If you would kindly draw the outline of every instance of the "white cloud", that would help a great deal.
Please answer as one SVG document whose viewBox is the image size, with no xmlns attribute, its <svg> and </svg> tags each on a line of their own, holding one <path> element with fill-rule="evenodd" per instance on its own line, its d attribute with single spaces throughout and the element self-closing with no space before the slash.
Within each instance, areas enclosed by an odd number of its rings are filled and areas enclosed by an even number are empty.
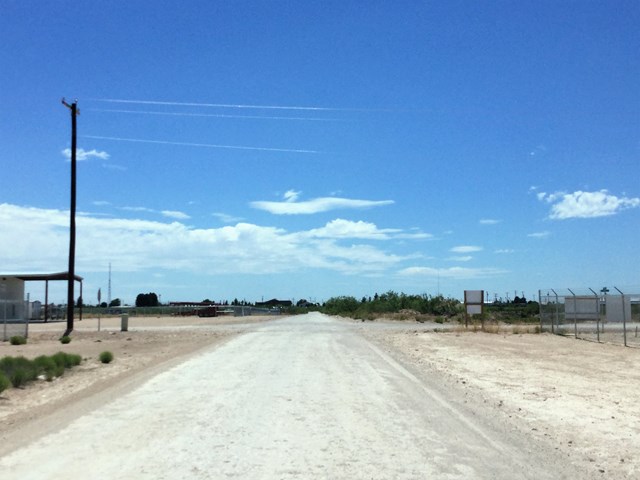
<svg viewBox="0 0 640 480">
<path fill-rule="evenodd" d="M 212 216 L 218 218 L 221 222 L 230 224 L 232 223 L 236 223 L 240 222 L 244 220 L 242 217 L 237 217 L 223 213 L 219 212 L 214 212 L 216 213 L 212 213 Z"/>
<path fill-rule="evenodd" d="M 463 262 L 467 262 L 472 260 L 473 258 L 474 257 L 467 255 L 469 256 L 459 256 L 449 257 L 448 260 L 452 261 Z"/>
<path fill-rule="evenodd" d="M 171 218 L 179 220 L 185 220 L 190 218 L 190 216 L 185 213 L 180 211 L 164 210 L 160 213 L 164 216 L 168 218 Z"/>
<path fill-rule="evenodd" d="M 481 251 L 483 250 L 483 248 L 479 246 L 457 246 L 450 249 L 450 251 L 454 253 L 471 253 Z"/>
<path fill-rule="evenodd" d="M 287 202 L 294 202 L 298 199 L 301 192 L 292 190 L 288 190 L 283 196 L 284 200 Z"/>
<path fill-rule="evenodd" d="M 76 148 L 76 161 L 83 161 L 93 157 L 105 160 L 109 159 L 110 155 L 105 151 L 99 151 L 94 149 L 90 150 L 85 150 L 81 148 Z M 65 148 L 67 149 L 62 150 L 62 154 L 69 160 L 71 159 L 71 153 L 72 153 L 70 148 Z"/>
<path fill-rule="evenodd" d="M 304 234 L 310 237 L 327 238 L 353 238 L 377 240 L 400 239 L 421 239 L 433 237 L 429 234 L 419 232 L 415 233 L 405 233 L 399 229 L 379 229 L 375 224 L 362 221 L 352 221 L 341 219 L 336 219 L 327 223 L 324 227 L 310 230 Z"/>
<path fill-rule="evenodd" d="M 148 212 L 152 213 L 156 211 L 147 207 L 135 206 L 123 206 L 125 207 L 120 207 L 121 210 L 135 212 Z"/>
<path fill-rule="evenodd" d="M 499 254 L 508 254 L 515 253 L 515 250 L 513 249 L 498 249 L 494 251 L 494 253 Z"/>
<path fill-rule="evenodd" d="M 551 232 L 547 231 L 543 231 L 541 232 L 536 232 L 528 234 L 527 236 L 533 238 L 539 238 L 541 239 L 549 237 L 551 234 Z"/>
<path fill-rule="evenodd" d="M 509 272 L 505 270 L 494 268 L 476 268 L 454 267 L 441 269 L 430 267 L 408 267 L 399 272 L 399 276 L 405 276 L 436 277 L 456 279 L 468 279 L 483 278 L 501 275 Z"/>
<path fill-rule="evenodd" d="M 112 204 L 108 201 L 98 200 L 94 201 L 91 203 L 96 206 L 108 206 Z"/>
<path fill-rule="evenodd" d="M 374 201 L 342 198 L 336 197 L 326 197 L 318 198 L 307 201 L 297 201 L 298 192 L 288 191 L 289 195 L 284 202 L 262 201 L 254 201 L 249 204 L 254 208 L 267 211 L 273 214 L 282 215 L 312 214 L 339 209 L 362 209 L 393 204 L 395 202 L 391 200 Z"/>
<path fill-rule="evenodd" d="M 493 225 L 497 224 L 501 222 L 501 220 L 495 219 L 482 219 L 478 222 L 482 225 Z"/>
<path fill-rule="evenodd" d="M 343 245 L 345 237 L 368 240 L 376 235 L 403 235 L 401 230 L 379 228 L 372 224 L 353 222 L 330 222 L 321 229 L 291 232 L 278 228 L 243 223 L 217 228 L 194 228 L 177 221 L 169 223 L 134 219 L 110 218 L 86 215 L 77 217 L 77 273 L 99 271 L 111 262 L 130 272 L 156 269 L 220 275 L 235 273 L 261 274 L 294 271 L 307 268 L 323 269 L 348 274 L 375 275 L 385 273 L 415 256 L 394 254 L 381 248 L 353 241 Z M 0 263 L 6 271 L 61 271 L 65 269 L 68 250 L 68 211 L 32 208 L 0 203 Z"/>
<path fill-rule="evenodd" d="M 614 215 L 626 209 L 640 207 L 640 198 L 636 198 L 619 197 L 609 194 L 607 190 L 599 190 L 601 191 L 590 192 L 578 191 L 571 193 L 558 192 L 551 194 L 541 192 L 537 194 L 537 198 L 541 201 L 552 204 L 549 218 L 562 220 L 572 218 L 591 218 Z"/>
</svg>

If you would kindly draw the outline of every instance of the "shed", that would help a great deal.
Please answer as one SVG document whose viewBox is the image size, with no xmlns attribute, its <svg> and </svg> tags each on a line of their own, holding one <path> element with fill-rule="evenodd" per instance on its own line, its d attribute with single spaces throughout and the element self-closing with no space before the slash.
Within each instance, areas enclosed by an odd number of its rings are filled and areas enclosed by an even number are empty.
<svg viewBox="0 0 640 480">
<path fill-rule="evenodd" d="M 28 310 L 25 299 L 25 283 L 31 281 L 40 281 L 45 283 L 44 320 L 47 321 L 50 317 L 50 313 L 48 310 L 48 287 L 50 281 L 68 281 L 69 276 L 68 272 L 57 272 L 59 273 L 15 274 L 0 274 L 0 302 L 4 305 L 0 311 L 0 318 L 4 318 L 7 320 L 26 320 Z M 74 280 L 80 283 L 80 297 L 82 297 L 82 286 L 83 278 L 75 274 Z M 82 317 L 82 310 L 80 307 L 80 320 Z"/>
</svg>

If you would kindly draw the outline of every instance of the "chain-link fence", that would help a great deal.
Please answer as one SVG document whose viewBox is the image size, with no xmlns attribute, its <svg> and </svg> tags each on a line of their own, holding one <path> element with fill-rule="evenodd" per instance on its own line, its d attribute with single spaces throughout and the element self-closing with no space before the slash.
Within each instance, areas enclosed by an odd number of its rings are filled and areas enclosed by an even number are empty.
<svg viewBox="0 0 640 480">
<path fill-rule="evenodd" d="M 28 302 L 18 301 L 20 302 L 0 299 L 0 330 L 2 337 L 2 341 L 7 341 L 14 336 L 22 336 L 27 337 L 28 333 L 28 321 L 26 317 L 28 306 Z"/>
<path fill-rule="evenodd" d="M 603 288 L 596 291 L 590 288 L 582 289 L 548 289 L 539 291 L 540 317 L 541 331 L 588 340 L 640 347 L 640 293 L 631 293 L 640 289 L 630 290 L 614 289 Z"/>
</svg>

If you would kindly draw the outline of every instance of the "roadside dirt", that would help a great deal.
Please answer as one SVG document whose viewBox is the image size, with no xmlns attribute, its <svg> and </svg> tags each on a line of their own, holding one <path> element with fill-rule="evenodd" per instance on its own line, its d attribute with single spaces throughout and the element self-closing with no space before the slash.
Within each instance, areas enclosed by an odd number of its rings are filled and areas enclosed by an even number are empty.
<svg viewBox="0 0 640 480">
<path fill-rule="evenodd" d="M 475 404 L 483 414 L 495 416 L 511 427 L 548 442 L 564 454 L 592 468 L 604 478 L 611 479 L 640 478 L 640 404 L 638 394 L 640 386 L 640 350 L 607 344 L 601 344 L 549 335 L 524 335 L 453 332 L 441 333 L 415 331 L 406 325 L 395 330 L 363 329 L 365 335 L 423 375 L 438 375 L 445 382 L 458 388 L 466 403 Z"/>
<path fill-rule="evenodd" d="M 638 397 L 640 382 L 640 349 L 588 342 L 549 335 L 494 334 L 450 331 L 445 333 L 428 332 L 412 322 L 352 322 L 355 329 L 418 376 L 436 379 L 457 395 L 458 401 L 471 405 L 479 415 L 490 416 L 509 429 L 517 430 L 546 443 L 573 462 L 589 468 L 598 478 L 615 479 L 640 478 L 640 403 Z M 54 418 L 58 427 L 83 413 L 82 403 L 91 400 L 83 409 L 95 408 L 96 402 L 105 402 L 206 347 L 223 342 L 250 328 L 245 324 L 267 321 L 273 317 L 213 318 L 130 318 L 130 332 L 119 332 L 119 318 L 102 320 L 102 331 L 97 333 L 97 320 L 86 319 L 78 323 L 71 344 L 62 345 L 58 340 L 64 324 L 32 325 L 28 345 L 12 346 L 7 342 L 0 344 L 0 357 L 5 355 L 33 357 L 63 351 L 79 354 L 85 359 L 81 365 L 52 382 L 39 381 L 23 389 L 10 389 L 0 394 L 0 456 L 39 435 L 43 430 L 57 428 L 49 422 Z M 105 366 L 97 360 L 103 350 L 113 351 L 116 361 Z"/>
<path fill-rule="evenodd" d="M 83 412 L 82 408 L 67 408 L 92 396 L 95 402 L 108 401 L 99 397 L 101 393 L 128 382 L 132 389 L 136 384 L 136 378 L 141 381 L 154 373 L 172 365 L 208 346 L 226 341 L 237 333 L 233 325 L 257 323 L 268 320 L 273 317 L 227 317 L 209 318 L 187 317 L 133 317 L 129 319 L 129 331 L 120 332 L 120 317 L 102 319 L 98 333 L 98 319 L 85 319 L 81 322 L 76 321 L 71 343 L 61 344 L 59 338 L 65 327 L 64 323 L 31 324 L 27 345 L 14 346 L 7 342 L 0 343 L 0 357 L 8 356 L 34 358 L 40 355 L 51 355 L 59 351 L 82 355 L 82 364 L 66 371 L 64 375 L 49 382 L 43 380 L 31 383 L 23 388 L 9 388 L 0 394 L 0 456 L 36 436 L 39 431 L 68 421 Z M 98 358 L 102 351 L 111 351 L 115 360 L 109 364 L 102 364 Z M 65 409 L 64 414 L 55 419 L 53 414 Z M 43 425 L 43 419 L 48 419 L 50 425 Z"/>
</svg>

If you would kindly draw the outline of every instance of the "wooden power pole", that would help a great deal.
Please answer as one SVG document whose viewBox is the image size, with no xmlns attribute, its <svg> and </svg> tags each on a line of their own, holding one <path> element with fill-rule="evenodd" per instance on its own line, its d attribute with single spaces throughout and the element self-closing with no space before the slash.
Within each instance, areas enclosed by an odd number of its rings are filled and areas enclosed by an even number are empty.
<svg viewBox="0 0 640 480">
<path fill-rule="evenodd" d="M 77 106 L 77 100 L 70 104 L 63 98 L 61 103 L 71 110 L 72 129 L 71 150 L 71 174 L 70 223 L 69 263 L 68 270 L 67 312 L 67 327 L 64 336 L 68 335 L 73 331 L 74 325 L 74 306 L 75 258 L 76 228 L 75 220 L 76 214 L 76 139 L 77 122 L 76 118 L 79 113 Z"/>
</svg>

